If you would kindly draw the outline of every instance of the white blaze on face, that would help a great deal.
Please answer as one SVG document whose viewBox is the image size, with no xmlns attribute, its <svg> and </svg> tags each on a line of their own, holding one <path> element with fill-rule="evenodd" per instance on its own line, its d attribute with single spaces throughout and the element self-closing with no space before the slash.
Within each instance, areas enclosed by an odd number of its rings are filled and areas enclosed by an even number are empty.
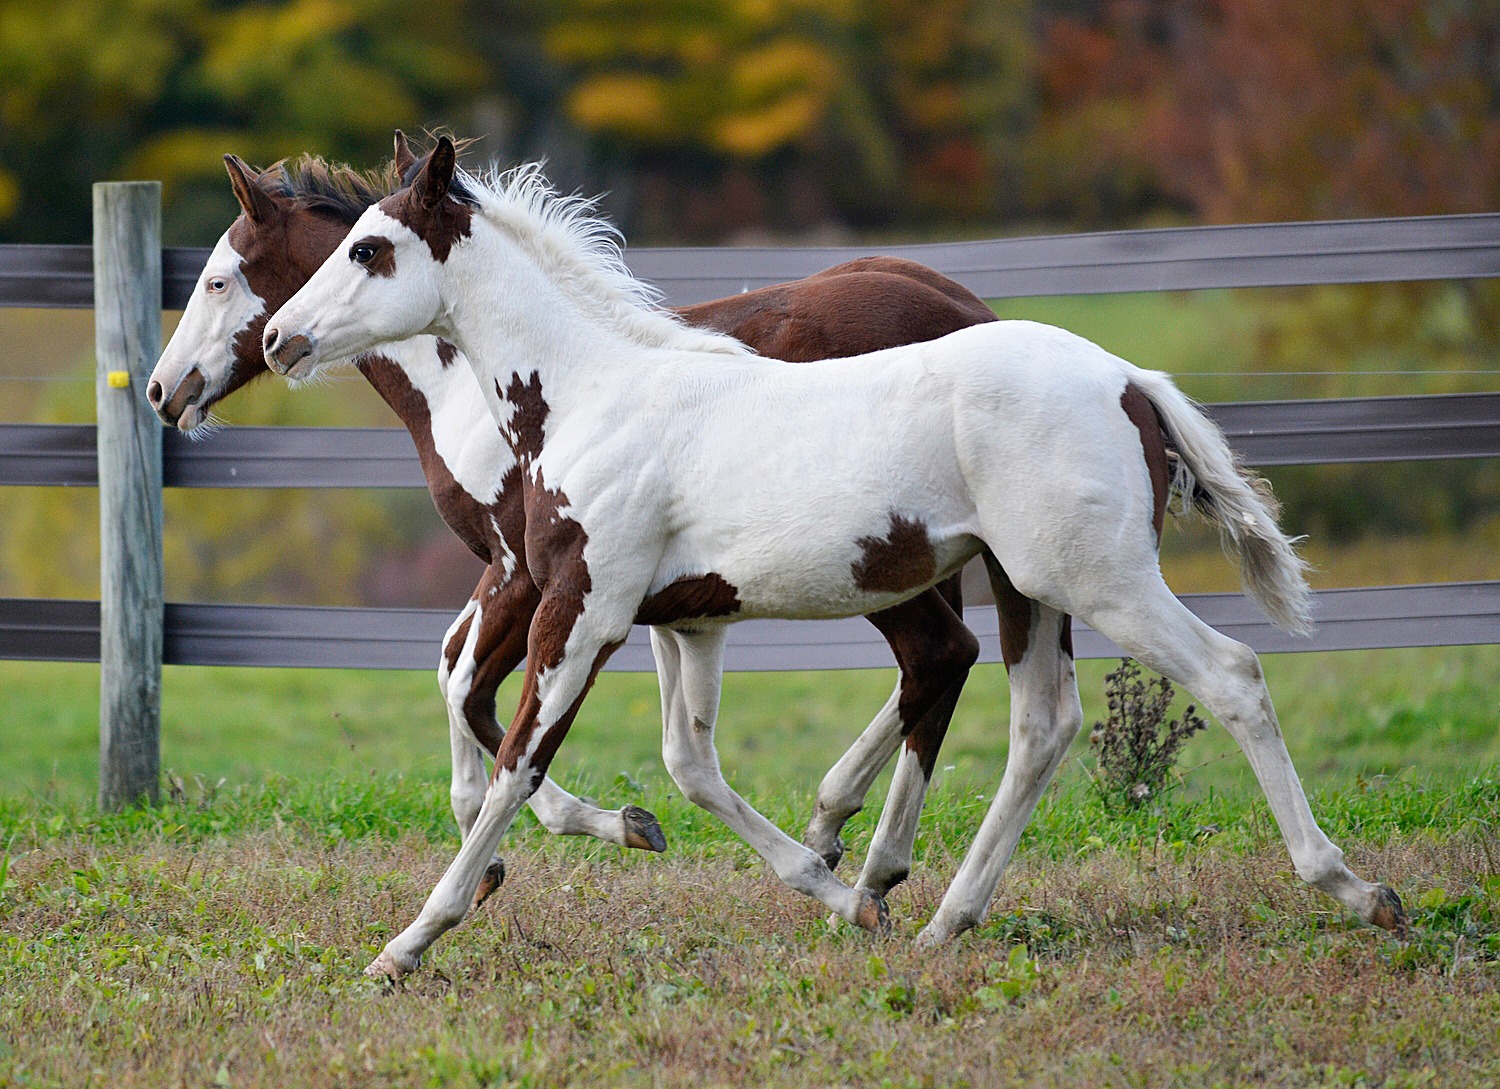
<svg viewBox="0 0 1500 1089">
<path fill-rule="evenodd" d="M 226 231 L 212 251 L 178 325 L 149 379 L 161 385 L 163 402 L 170 402 L 181 381 L 196 367 L 204 378 L 204 388 L 194 405 L 186 407 L 176 424 L 181 430 L 191 430 L 206 416 L 200 405 L 211 402 L 230 377 L 235 365 L 234 349 L 236 337 L 265 312 L 265 301 L 253 292 L 241 269 L 243 257 L 233 248 Z"/>
</svg>

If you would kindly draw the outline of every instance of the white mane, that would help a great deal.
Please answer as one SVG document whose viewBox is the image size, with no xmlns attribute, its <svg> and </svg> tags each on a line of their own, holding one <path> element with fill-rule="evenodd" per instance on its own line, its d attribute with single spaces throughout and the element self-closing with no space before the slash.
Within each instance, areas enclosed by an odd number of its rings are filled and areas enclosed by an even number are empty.
<svg viewBox="0 0 1500 1089">
<path fill-rule="evenodd" d="M 739 341 L 724 334 L 693 328 L 660 304 L 660 290 L 634 276 L 623 260 L 621 232 L 598 213 L 595 199 L 558 193 L 542 172 L 541 164 L 532 162 L 505 171 L 493 166 L 478 176 L 459 170 L 455 193 L 471 197 L 484 218 L 507 233 L 533 257 L 546 275 L 591 310 L 602 310 L 628 338 L 647 345 L 738 355 L 753 354 Z"/>
</svg>

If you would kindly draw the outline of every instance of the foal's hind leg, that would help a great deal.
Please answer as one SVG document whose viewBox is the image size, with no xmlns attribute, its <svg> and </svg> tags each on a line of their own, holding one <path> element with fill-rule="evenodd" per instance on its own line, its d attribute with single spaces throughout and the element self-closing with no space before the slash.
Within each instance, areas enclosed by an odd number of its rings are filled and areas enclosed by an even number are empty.
<svg viewBox="0 0 1500 1089">
<path fill-rule="evenodd" d="M 803 842 L 834 868 L 843 856 L 842 825 L 861 808 L 873 782 L 905 738 L 908 748 L 899 765 L 870 852 L 880 857 L 873 871 L 868 858 L 860 884 L 883 895 L 904 877 L 910 862 L 910 845 L 937 753 L 961 688 L 978 654 L 978 642 L 962 623 L 962 601 L 956 577 L 904 603 L 866 617 L 890 642 L 899 670 L 896 689 L 869 726 L 824 777 Z"/>
<path fill-rule="evenodd" d="M 940 906 L 917 940 L 926 946 L 941 943 L 982 921 L 1004 868 L 1036 806 L 1076 736 L 1083 719 L 1072 658 L 1070 616 L 1019 594 L 993 557 L 986 552 L 985 560 L 1002 618 L 1002 642 L 1011 688 L 1010 746 L 1003 778 L 981 827 Z"/>
<path fill-rule="evenodd" d="M 1086 615 L 1087 621 L 1143 663 L 1189 689 L 1220 721 L 1240 745 L 1268 800 L 1299 877 L 1341 902 L 1366 922 L 1390 930 L 1403 931 L 1406 921 L 1399 897 L 1387 886 L 1368 883 L 1349 871 L 1341 850 L 1332 843 L 1316 822 L 1287 751 L 1257 657 L 1251 649 L 1223 635 L 1202 622 L 1173 596 L 1158 575 L 1133 601 L 1105 604 Z"/>
<path fill-rule="evenodd" d="M 936 592 L 918 596 L 897 609 L 871 618 L 886 635 L 901 667 L 900 712 L 905 743 L 858 884 L 882 896 L 906 878 L 909 871 L 921 811 L 944 736 L 967 675 L 979 652 L 978 642 L 960 620 L 960 613 Z"/>
<path fill-rule="evenodd" d="M 884 901 L 873 893 L 844 886 L 816 852 L 790 838 L 733 791 L 723 778 L 713 738 L 720 696 L 725 627 L 714 626 L 698 634 L 653 627 L 652 640 L 662 693 L 664 730 L 663 755 L 667 769 L 688 800 L 718 817 L 763 857 L 783 881 L 796 890 L 817 899 L 845 919 L 870 931 L 888 927 Z"/>
</svg>

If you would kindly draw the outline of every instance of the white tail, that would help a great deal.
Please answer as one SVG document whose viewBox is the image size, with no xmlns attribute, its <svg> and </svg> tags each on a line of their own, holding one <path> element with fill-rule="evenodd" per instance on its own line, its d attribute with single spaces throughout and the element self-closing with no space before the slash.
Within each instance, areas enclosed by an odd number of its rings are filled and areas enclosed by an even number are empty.
<svg viewBox="0 0 1500 1089">
<path fill-rule="evenodd" d="M 1312 629 L 1312 596 L 1305 579 L 1306 563 L 1295 553 L 1295 541 L 1278 528 L 1278 506 L 1266 481 L 1243 468 L 1215 424 L 1162 373 L 1135 369 L 1130 380 L 1142 389 L 1155 408 L 1180 457 L 1179 472 L 1189 474 L 1179 481 L 1185 496 L 1192 496 L 1205 515 L 1220 527 L 1225 552 L 1238 562 L 1245 591 L 1258 603 L 1276 626 L 1291 633 L 1308 634 Z"/>
</svg>

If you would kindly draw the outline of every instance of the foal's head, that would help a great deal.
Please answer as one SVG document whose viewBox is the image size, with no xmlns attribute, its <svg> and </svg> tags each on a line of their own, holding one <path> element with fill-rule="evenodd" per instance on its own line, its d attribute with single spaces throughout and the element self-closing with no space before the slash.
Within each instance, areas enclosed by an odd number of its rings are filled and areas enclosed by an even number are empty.
<svg viewBox="0 0 1500 1089">
<path fill-rule="evenodd" d="M 461 177 L 456 178 L 456 146 L 443 135 L 423 162 L 409 164 L 404 173 L 408 184 L 365 210 L 332 253 L 291 300 L 277 309 L 262 338 L 266 365 L 290 378 L 306 378 L 322 364 L 349 359 L 380 344 L 432 331 L 442 309 L 438 273 L 455 245 L 470 235 L 473 210 Z"/>
<path fill-rule="evenodd" d="M 151 375 L 147 391 L 149 401 L 165 423 L 189 432 L 208 420 L 210 407 L 267 370 L 260 341 L 266 320 L 301 287 L 332 252 L 361 213 L 393 188 L 400 171 L 413 164 L 404 139 L 397 133 L 397 158 L 384 178 L 370 176 L 308 156 L 258 173 L 232 154 L 224 156 L 231 183 L 242 212 L 214 248 L 178 326 Z"/>
</svg>

